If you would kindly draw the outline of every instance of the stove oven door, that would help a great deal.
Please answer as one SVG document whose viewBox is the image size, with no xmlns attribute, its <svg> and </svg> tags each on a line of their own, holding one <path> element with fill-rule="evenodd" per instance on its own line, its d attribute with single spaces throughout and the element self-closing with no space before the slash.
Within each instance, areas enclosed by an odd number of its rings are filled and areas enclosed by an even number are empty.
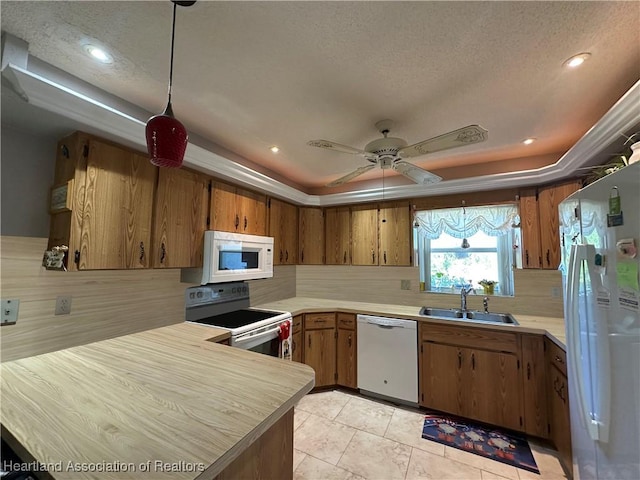
<svg viewBox="0 0 640 480">
<path fill-rule="evenodd" d="M 232 346 L 276 357 L 279 356 L 280 341 L 279 336 L 280 327 L 276 324 L 259 329 L 254 331 L 241 334 L 232 338 Z"/>
</svg>

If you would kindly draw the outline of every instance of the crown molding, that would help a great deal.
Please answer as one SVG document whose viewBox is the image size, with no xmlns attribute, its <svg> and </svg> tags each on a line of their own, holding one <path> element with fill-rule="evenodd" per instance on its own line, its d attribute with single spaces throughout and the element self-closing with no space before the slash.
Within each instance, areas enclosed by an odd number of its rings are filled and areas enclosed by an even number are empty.
<svg viewBox="0 0 640 480">
<path fill-rule="evenodd" d="M 556 181 L 573 175 L 575 171 L 604 149 L 622 134 L 640 122 L 640 81 L 638 81 L 581 139 L 554 164 L 536 169 L 445 181 L 436 184 L 397 186 L 326 195 L 310 195 L 190 142 L 185 153 L 185 165 L 205 173 L 253 188 L 294 203 L 307 206 L 325 206 L 376 201 L 383 199 L 397 199 L 471 192 L 541 184 Z M 3 68 L 2 74 L 20 96 L 31 104 L 71 119 L 102 132 L 111 138 L 120 140 L 146 150 L 145 131 L 146 122 L 124 112 L 133 110 L 107 104 L 108 95 L 91 86 L 97 94 L 88 94 L 86 83 L 82 93 L 73 87 L 75 78 L 59 71 L 50 76 L 45 74 L 46 64 L 40 61 L 36 72 L 10 63 Z M 67 75 L 63 83 L 60 75 Z"/>
</svg>

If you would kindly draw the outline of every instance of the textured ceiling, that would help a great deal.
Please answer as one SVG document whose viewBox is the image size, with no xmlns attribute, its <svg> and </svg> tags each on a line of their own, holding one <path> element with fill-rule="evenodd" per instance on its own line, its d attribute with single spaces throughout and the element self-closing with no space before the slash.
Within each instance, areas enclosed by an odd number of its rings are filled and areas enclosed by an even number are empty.
<svg viewBox="0 0 640 480">
<path fill-rule="evenodd" d="M 490 131 L 487 142 L 416 158 L 411 162 L 449 179 L 548 164 L 560 158 L 640 77 L 640 2 L 198 2 L 192 8 L 178 8 L 173 103 L 174 111 L 188 130 L 238 155 L 309 193 L 323 193 L 322 185 L 367 163 L 363 158 L 306 146 L 308 140 L 322 138 L 360 148 L 379 136 L 374 123 L 390 117 L 396 124 L 390 135 L 401 137 L 411 144 L 475 122 Z M 1 2 L 2 29 L 28 42 L 30 54 L 150 112 L 160 112 L 165 104 L 172 6 L 171 2 Z M 112 65 L 95 64 L 81 49 L 86 42 L 105 46 L 115 58 Z M 591 59 L 575 71 L 562 67 L 563 61 L 580 52 L 591 52 Z M 361 188 L 383 174 L 376 168 L 342 189 Z M 520 142 L 529 136 L 539 139 L 527 147 Z M 276 156 L 267 149 L 274 144 L 282 149 Z M 411 182 L 400 177 L 389 179 L 393 183 Z"/>
</svg>

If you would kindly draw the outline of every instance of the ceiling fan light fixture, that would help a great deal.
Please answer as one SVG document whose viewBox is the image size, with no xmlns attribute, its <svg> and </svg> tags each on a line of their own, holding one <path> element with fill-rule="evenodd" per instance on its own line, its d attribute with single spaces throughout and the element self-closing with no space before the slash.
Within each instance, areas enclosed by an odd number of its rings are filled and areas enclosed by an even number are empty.
<svg viewBox="0 0 640 480">
<path fill-rule="evenodd" d="M 526 145 L 529 145 L 535 142 L 536 140 L 536 138 L 528 138 L 522 141 L 522 143 Z"/>
<path fill-rule="evenodd" d="M 151 163 L 159 167 L 172 168 L 181 168 L 188 141 L 188 134 L 183 124 L 176 119 L 173 113 L 171 103 L 173 68 L 176 10 L 178 5 L 183 6 L 192 6 L 196 1 L 181 1 L 173 0 L 173 13 L 171 43 L 170 68 L 167 105 L 163 113 L 152 117 L 147 121 L 145 132 L 146 141 Z"/>
<path fill-rule="evenodd" d="M 564 63 L 565 66 L 569 68 L 575 68 L 581 65 L 587 60 L 590 58 L 591 54 L 587 52 L 583 52 L 583 53 L 578 54 L 571 57 L 567 60 Z"/>
<path fill-rule="evenodd" d="M 278 146 L 274 145 L 270 147 L 270 151 L 275 154 L 279 152 L 279 150 L 280 150 Z"/>
</svg>

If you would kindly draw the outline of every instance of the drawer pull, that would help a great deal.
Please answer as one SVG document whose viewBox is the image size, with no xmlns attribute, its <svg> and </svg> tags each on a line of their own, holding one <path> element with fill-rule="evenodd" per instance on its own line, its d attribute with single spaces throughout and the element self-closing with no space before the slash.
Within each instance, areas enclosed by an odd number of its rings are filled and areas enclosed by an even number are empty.
<svg viewBox="0 0 640 480">
<path fill-rule="evenodd" d="M 565 362 L 560 356 L 556 355 L 555 357 L 555 361 L 561 364 L 564 364 Z"/>
<path fill-rule="evenodd" d="M 351 335 L 349 335 L 348 340 L 348 346 L 351 347 L 352 345 L 352 339 Z"/>
<path fill-rule="evenodd" d="M 531 378 L 531 366 L 529 362 L 527 364 L 527 380 L 530 380 Z"/>
<path fill-rule="evenodd" d="M 458 359 L 459 363 L 458 367 L 459 369 L 462 368 L 462 362 L 463 356 L 461 351 L 459 351 L 458 354 Z"/>
</svg>

